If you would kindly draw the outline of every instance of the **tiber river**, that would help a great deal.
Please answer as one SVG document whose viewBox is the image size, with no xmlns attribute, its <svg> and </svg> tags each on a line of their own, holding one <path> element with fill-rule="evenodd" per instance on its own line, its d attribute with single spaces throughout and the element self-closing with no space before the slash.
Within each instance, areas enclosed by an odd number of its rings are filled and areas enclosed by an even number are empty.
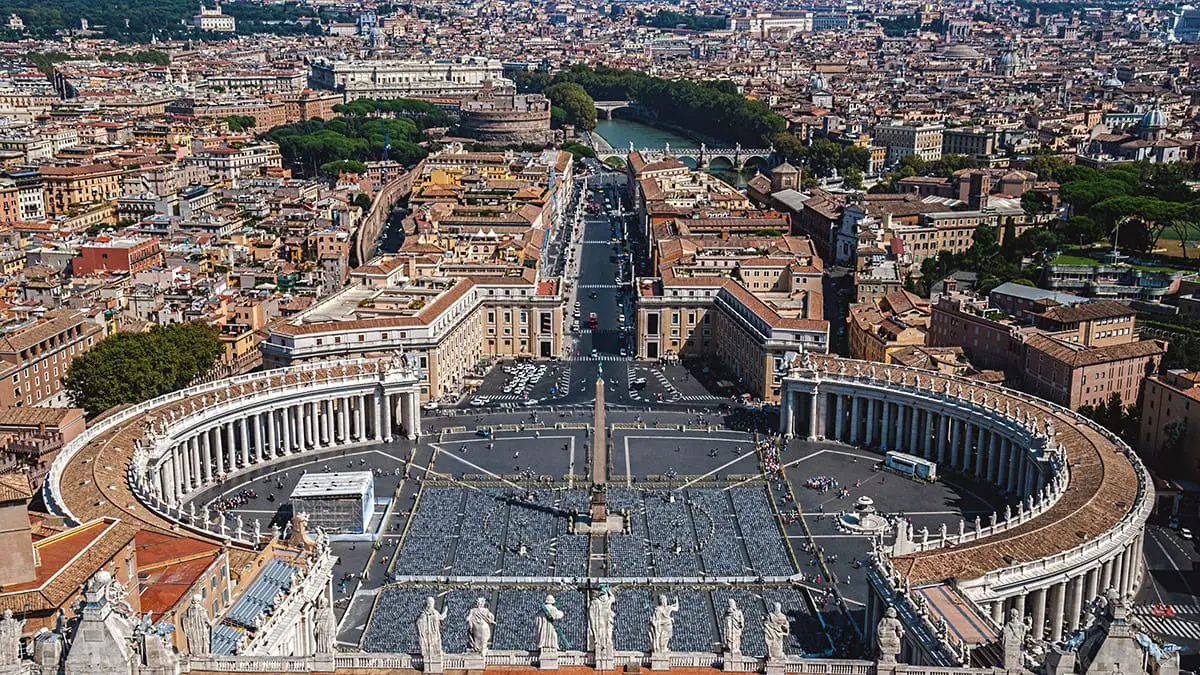
<svg viewBox="0 0 1200 675">
<path fill-rule="evenodd" d="M 661 148 L 668 144 L 673 148 L 697 148 L 703 140 L 709 147 L 727 147 L 731 144 L 696 134 L 689 137 L 673 131 L 625 119 L 599 119 L 593 133 L 602 137 L 616 150 L 626 150 L 631 140 L 636 148 Z M 744 187 L 747 179 L 753 177 L 755 170 L 754 166 L 749 166 L 740 173 L 729 168 L 713 170 L 710 172 L 736 187 Z M 690 160 L 684 160 L 690 165 Z"/>
</svg>

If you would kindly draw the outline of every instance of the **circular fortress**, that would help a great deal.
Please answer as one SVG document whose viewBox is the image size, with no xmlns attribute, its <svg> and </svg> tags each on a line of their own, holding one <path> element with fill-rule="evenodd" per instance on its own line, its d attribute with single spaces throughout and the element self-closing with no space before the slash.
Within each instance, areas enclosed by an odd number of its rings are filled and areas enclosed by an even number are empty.
<svg viewBox="0 0 1200 675">
<path fill-rule="evenodd" d="M 484 88 L 476 95 L 463 100 L 460 109 L 460 122 L 458 133 L 462 136 L 475 139 L 483 143 L 498 145 L 519 145 L 524 144 L 547 145 L 553 141 L 550 125 L 551 109 L 550 101 L 540 94 L 519 94 L 495 90 L 486 82 Z"/>
</svg>

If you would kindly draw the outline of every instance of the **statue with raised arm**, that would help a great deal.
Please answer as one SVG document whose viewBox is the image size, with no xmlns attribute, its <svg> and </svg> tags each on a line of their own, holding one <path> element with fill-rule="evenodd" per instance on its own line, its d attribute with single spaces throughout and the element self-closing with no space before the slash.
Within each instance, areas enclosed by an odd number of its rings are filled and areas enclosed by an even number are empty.
<svg viewBox="0 0 1200 675">
<path fill-rule="evenodd" d="M 443 653 L 441 630 L 441 623 L 446 619 L 448 610 L 437 611 L 434 597 L 427 597 L 424 605 L 416 620 L 419 648 L 425 663 L 438 663 L 442 661 Z"/>
<path fill-rule="evenodd" d="M 741 644 L 745 621 L 744 614 L 734 599 L 729 598 L 723 620 L 723 647 L 728 654 L 741 655 Z"/>
<path fill-rule="evenodd" d="M 652 653 L 669 653 L 669 643 L 673 635 L 673 614 L 681 608 L 677 597 L 673 604 L 668 603 L 667 595 L 660 595 L 658 604 L 654 609 L 650 623 L 649 634 Z"/>
<path fill-rule="evenodd" d="M 594 650 L 597 655 L 610 655 L 613 651 L 613 627 L 615 616 L 614 606 L 615 602 L 615 596 L 607 586 L 603 586 L 599 592 L 594 594 L 589 605 L 589 627 L 592 637 Z"/>
<path fill-rule="evenodd" d="M 182 623 L 189 654 L 198 655 L 203 655 L 211 653 L 211 625 L 207 610 L 201 603 L 201 595 L 197 593 L 192 596 L 189 606 L 184 612 L 182 618 Z"/>
<path fill-rule="evenodd" d="M 556 607 L 556 601 L 553 595 L 547 595 L 544 604 L 536 618 L 537 636 L 537 643 L 539 650 L 546 652 L 557 652 L 559 648 L 559 636 L 556 622 L 564 618 L 564 613 Z"/>
<path fill-rule="evenodd" d="M 780 602 L 774 602 L 771 610 L 764 619 L 764 640 L 767 650 L 767 660 L 771 662 L 780 662 L 786 660 L 785 649 L 785 643 L 790 633 L 790 622 L 787 616 L 783 612 Z"/>
<path fill-rule="evenodd" d="M 467 617 L 468 625 L 468 650 L 486 657 L 495 622 L 494 614 L 488 609 L 485 599 L 481 597 L 476 600 L 476 604 L 469 612 Z"/>
</svg>

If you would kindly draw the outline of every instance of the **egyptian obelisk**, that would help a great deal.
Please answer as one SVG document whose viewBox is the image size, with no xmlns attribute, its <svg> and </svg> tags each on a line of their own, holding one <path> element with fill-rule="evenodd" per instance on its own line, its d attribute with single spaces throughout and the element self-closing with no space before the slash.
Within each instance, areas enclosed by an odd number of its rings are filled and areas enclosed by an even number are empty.
<svg viewBox="0 0 1200 675">
<path fill-rule="evenodd" d="M 594 431 L 593 436 L 591 465 L 592 479 L 590 499 L 590 515 L 593 531 L 597 529 L 603 530 L 607 519 L 606 497 L 607 461 L 607 434 L 605 416 L 605 388 L 601 364 L 595 386 L 595 402 L 593 426 Z"/>
</svg>

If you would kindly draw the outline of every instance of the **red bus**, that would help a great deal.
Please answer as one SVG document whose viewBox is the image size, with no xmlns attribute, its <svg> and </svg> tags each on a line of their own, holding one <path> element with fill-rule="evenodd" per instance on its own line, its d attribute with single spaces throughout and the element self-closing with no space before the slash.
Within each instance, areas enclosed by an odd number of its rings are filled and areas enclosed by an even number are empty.
<svg viewBox="0 0 1200 675">
<path fill-rule="evenodd" d="M 593 329 L 597 329 L 598 323 L 597 316 L 595 312 L 589 313 L 588 324 L 589 328 Z"/>
</svg>

